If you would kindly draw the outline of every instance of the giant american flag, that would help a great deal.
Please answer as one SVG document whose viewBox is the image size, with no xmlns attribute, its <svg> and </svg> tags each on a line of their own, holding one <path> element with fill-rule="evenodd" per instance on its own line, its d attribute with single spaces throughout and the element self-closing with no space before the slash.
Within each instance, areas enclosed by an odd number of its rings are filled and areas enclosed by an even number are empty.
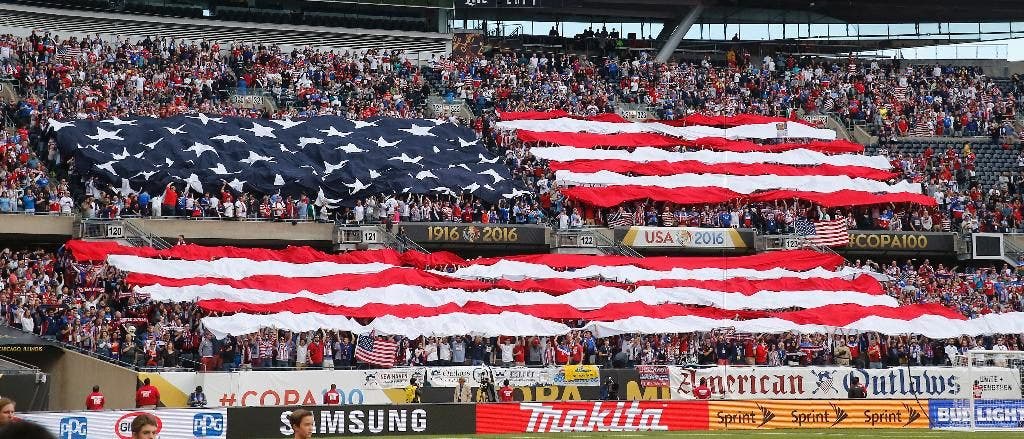
<svg viewBox="0 0 1024 439">
<path fill-rule="evenodd" d="M 682 333 L 730 328 L 738 332 L 822 331 L 821 327 L 876 331 L 888 334 L 918 333 L 944 339 L 956 334 L 984 332 L 995 325 L 1005 332 L 1024 332 L 1024 318 L 1016 314 L 995 314 L 967 322 L 962 314 L 936 304 L 901 306 L 870 273 L 844 266 L 843 257 L 810 250 L 782 251 L 743 256 L 633 258 L 614 256 L 545 254 L 466 260 L 447 253 L 398 252 L 390 249 L 331 254 L 298 247 L 281 250 L 183 245 L 161 250 L 123 246 L 115 243 L 72 241 L 65 246 L 78 263 L 104 262 L 121 271 L 137 292 L 159 302 L 192 303 L 213 315 L 202 319 L 203 327 L 217 337 L 250 334 L 269 327 L 294 331 L 338 330 L 355 334 L 362 351 L 375 353 L 377 364 L 387 364 L 395 354 L 394 342 L 374 339 L 374 335 L 417 337 L 478 336 L 557 336 L 571 331 L 562 321 L 583 319 L 598 337 L 623 333 Z"/>
<path fill-rule="evenodd" d="M 326 116 L 300 120 L 270 120 L 212 116 L 199 113 L 165 118 L 113 118 L 99 121 L 49 122 L 62 152 L 74 158 L 77 170 L 87 177 L 93 175 L 124 195 L 146 190 L 153 196 L 161 195 L 168 183 L 200 193 L 219 191 L 224 184 L 239 192 L 256 192 L 264 194 L 306 195 L 328 205 L 353 205 L 355 201 L 373 195 L 433 194 L 440 195 L 471 195 L 492 203 L 524 193 L 502 160 L 482 146 L 471 129 L 436 120 L 399 119 L 381 118 L 365 121 Z"/>
<path fill-rule="evenodd" d="M 496 124 L 502 136 L 525 143 L 533 156 L 548 161 L 564 196 L 585 204 L 605 208 L 635 201 L 653 201 L 689 205 L 728 203 L 740 200 L 768 202 L 798 198 L 828 207 L 899 203 L 934 205 L 935 201 L 923 195 L 919 184 L 899 180 L 886 157 L 863 155 L 863 145 L 836 139 L 836 132 L 796 121 L 755 115 L 717 116 L 690 115 L 681 120 L 634 123 L 614 114 L 582 118 L 572 117 L 560 111 L 546 112 L 500 113 L 502 120 Z M 613 215 L 618 224 L 626 223 L 621 215 Z"/>
</svg>

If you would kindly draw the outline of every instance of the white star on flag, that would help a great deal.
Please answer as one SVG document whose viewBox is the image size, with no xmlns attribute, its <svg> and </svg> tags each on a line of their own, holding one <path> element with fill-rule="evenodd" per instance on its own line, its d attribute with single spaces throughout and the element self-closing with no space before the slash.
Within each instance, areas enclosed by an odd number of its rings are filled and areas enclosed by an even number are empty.
<svg viewBox="0 0 1024 439">
<path fill-rule="evenodd" d="M 330 126 L 327 130 L 317 130 L 327 135 L 325 136 L 332 137 L 345 137 L 353 133 L 351 132 L 342 132 L 337 130 L 334 126 Z"/>
<path fill-rule="evenodd" d="M 194 152 L 197 158 L 206 152 L 211 152 L 219 156 L 219 155 L 216 151 L 212 146 L 203 144 L 198 142 L 194 142 L 193 145 L 183 151 Z"/>
<path fill-rule="evenodd" d="M 359 153 L 367 151 L 360 148 L 351 142 L 346 145 L 342 145 L 334 149 L 343 151 L 347 153 Z"/>
<path fill-rule="evenodd" d="M 277 138 L 272 127 L 264 126 L 254 122 L 253 124 L 253 128 L 249 129 L 243 128 L 242 130 L 251 132 L 257 137 L 262 137 Z"/>
<path fill-rule="evenodd" d="M 356 182 L 351 184 L 347 183 L 344 183 L 344 186 L 351 188 L 350 194 L 354 194 L 363 190 L 370 187 L 370 185 L 365 185 L 357 177 Z"/>
<path fill-rule="evenodd" d="M 324 163 L 325 171 L 325 175 L 328 175 L 334 172 L 334 171 L 342 169 L 348 162 L 348 160 L 343 160 L 335 165 L 325 161 Z"/>
<path fill-rule="evenodd" d="M 225 144 L 230 142 L 247 143 L 240 136 L 234 135 L 226 135 L 222 134 L 217 136 L 212 137 L 211 140 L 218 140 Z"/>
<path fill-rule="evenodd" d="M 111 124 L 117 126 L 125 126 L 123 125 L 132 126 L 136 126 L 136 120 L 123 120 L 116 116 L 112 118 L 100 122 L 105 123 Z"/>
<path fill-rule="evenodd" d="M 393 142 L 389 142 L 387 141 L 381 136 L 374 142 L 376 143 L 378 147 L 391 147 L 396 145 L 401 142 L 401 140 L 397 140 Z"/>
<path fill-rule="evenodd" d="M 284 129 L 288 129 L 302 124 L 305 121 L 296 121 L 289 119 L 282 119 L 278 120 L 271 120 L 271 122 L 278 125 Z"/>
<path fill-rule="evenodd" d="M 186 126 L 183 124 L 176 128 L 167 127 L 163 127 L 173 135 L 182 134 L 186 134 L 188 133 L 182 129 Z"/>
<path fill-rule="evenodd" d="M 411 128 L 405 129 L 398 129 L 401 131 L 407 132 L 413 135 L 418 136 L 428 136 L 435 137 L 437 136 L 429 131 L 434 127 L 421 126 L 414 124 L 412 124 Z"/>
<path fill-rule="evenodd" d="M 124 138 L 118 135 L 121 131 L 121 129 L 110 131 L 104 130 L 103 128 L 97 127 L 97 135 L 94 136 L 90 135 L 85 136 L 95 141 L 110 140 L 124 140 Z"/>
<path fill-rule="evenodd" d="M 303 148 L 308 145 L 319 145 L 323 144 L 324 140 L 320 138 L 300 137 L 298 144 L 299 148 Z"/>
<path fill-rule="evenodd" d="M 411 157 L 407 154 L 403 152 L 401 156 L 389 158 L 388 160 L 396 160 L 401 161 L 405 163 L 412 163 L 417 164 L 421 166 L 419 162 L 424 158 L 422 156 L 418 156 L 414 158 Z"/>
<path fill-rule="evenodd" d="M 249 157 L 245 159 L 240 160 L 240 162 L 245 163 L 251 165 L 259 161 L 265 161 L 270 163 L 274 163 L 275 161 L 272 157 L 264 156 L 260 155 L 253 151 L 249 151 Z"/>
<path fill-rule="evenodd" d="M 225 123 L 222 118 L 209 118 L 206 114 L 202 113 L 197 113 L 197 116 L 185 116 L 192 119 L 197 119 L 205 126 L 211 121 L 218 123 Z"/>
<path fill-rule="evenodd" d="M 59 131 L 64 128 L 74 126 L 74 123 L 66 123 L 58 121 L 51 118 L 47 120 L 49 125 L 55 132 Z"/>
</svg>

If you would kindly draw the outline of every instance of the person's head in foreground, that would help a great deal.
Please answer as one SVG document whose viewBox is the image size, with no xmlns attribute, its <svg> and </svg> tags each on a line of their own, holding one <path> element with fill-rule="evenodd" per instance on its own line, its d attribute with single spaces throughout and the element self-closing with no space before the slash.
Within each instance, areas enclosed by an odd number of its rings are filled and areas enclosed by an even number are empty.
<svg viewBox="0 0 1024 439">
<path fill-rule="evenodd" d="M 158 425 L 156 418 L 148 414 L 140 414 L 132 422 L 131 427 L 132 435 L 132 439 L 157 439 Z"/>
<path fill-rule="evenodd" d="M 36 423 L 23 421 L 12 422 L 0 429 L 0 439 L 56 439 L 55 436 L 43 427 Z"/>
<path fill-rule="evenodd" d="M 289 421 L 294 432 L 294 439 L 309 439 L 312 437 L 314 429 L 314 419 L 311 411 L 303 409 L 297 409 L 288 416 Z"/>
<path fill-rule="evenodd" d="M 0 427 L 3 427 L 13 422 L 15 413 L 15 402 L 8 398 L 0 398 Z"/>
</svg>

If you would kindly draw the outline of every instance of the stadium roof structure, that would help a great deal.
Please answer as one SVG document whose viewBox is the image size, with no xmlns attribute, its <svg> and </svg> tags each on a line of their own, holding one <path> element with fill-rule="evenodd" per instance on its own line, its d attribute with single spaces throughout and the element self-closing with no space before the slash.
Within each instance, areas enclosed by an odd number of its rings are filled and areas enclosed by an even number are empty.
<svg viewBox="0 0 1024 439">
<path fill-rule="evenodd" d="M 770 24 L 831 24 L 943 23 L 1006 22 L 1021 16 L 1024 6 L 1019 0 L 931 0 L 927 2 L 916 0 L 630 0 L 454 0 L 457 19 L 545 20 L 550 21 L 566 20 L 571 17 L 603 17 L 621 19 L 668 20 L 685 16 L 693 7 L 703 7 L 696 22 L 741 24 L 745 23 Z"/>
<path fill-rule="evenodd" d="M 782 34 L 759 40 L 761 44 L 781 44 L 793 50 L 822 54 L 839 54 L 873 50 L 907 48 L 1011 38 L 1024 28 L 1015 29 L 1010 21 L 1024 13 L 1024 3 L 1020 0 L 932 0 L 924 4 L 919 0 L 629 0 L 455 0 L 455 19 L 504 21 L 625 23 L 638 22 L 664 22 L 664 29 L 657 39 L 662 45 L 657 60 L 664 61 L 678 49 L 719 51 L 735 42 L 723 39 L 683 39 L 691 27 L 697 24 L 723 27 L 722 37 L 726 24 L 735 31 L 737 25 L 782 25 Z M 810 30 L 812 26 L 829 30 L 825 35 Z M 863 32 L 881 25 L 882 31 Z"/>
</svg>

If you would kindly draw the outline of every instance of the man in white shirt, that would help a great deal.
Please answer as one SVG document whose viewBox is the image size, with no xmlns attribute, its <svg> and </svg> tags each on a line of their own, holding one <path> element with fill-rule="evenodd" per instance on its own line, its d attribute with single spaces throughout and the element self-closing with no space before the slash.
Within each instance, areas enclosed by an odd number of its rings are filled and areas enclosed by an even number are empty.
<svg viewBox="0 0 1024 439">
<path fill-rule="evenodd" d="M 501 359 L 503 367 L 511 367 L 514 361 L 514 343 L 512 342 L 514 339 L 510 337 L 505 337 L 500 346 L 501 354 Z"/>
<path fill-rule="evenodd" d="M 60 211 L 63 214 L 70 214 L 73 206 L 74 202 L 66 191 L 59 199 Z"/>
<path fill-rule="evenodd" d="M 247 213 L 247 208 L 241 197 L 238 197 L 234 203 L 235 209 L 235 216 L 240 220 L 245 220 Z"/>
</svg>

